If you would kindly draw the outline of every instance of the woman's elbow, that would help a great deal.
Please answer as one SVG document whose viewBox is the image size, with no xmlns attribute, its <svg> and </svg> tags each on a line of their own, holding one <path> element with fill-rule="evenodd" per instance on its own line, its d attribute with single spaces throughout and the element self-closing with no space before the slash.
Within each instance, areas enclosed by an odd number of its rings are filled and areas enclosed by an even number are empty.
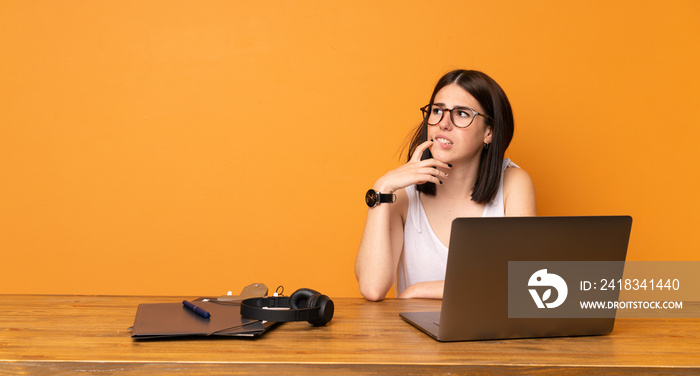
<svg viewBox="0 0 700 376">
<path fill-rule="evenodd" d="M 360 286 L 360 292 L 361 294 L 366 300 L 375 302 L 383 300 L 385 298 L 387 291 L 383 291 L 377 288 L 366 287 Z"/>
</svg>

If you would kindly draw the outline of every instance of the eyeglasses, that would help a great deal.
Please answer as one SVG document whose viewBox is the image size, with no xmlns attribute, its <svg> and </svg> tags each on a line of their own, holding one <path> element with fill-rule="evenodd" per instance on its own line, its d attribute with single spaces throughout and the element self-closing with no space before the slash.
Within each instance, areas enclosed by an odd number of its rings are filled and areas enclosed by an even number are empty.
<svg viewBox="0 0 700 376">
<path fill-rule="evenodd" d="M 451 109 L 447 109 L 434 104 L 432 105 L 427 105 L 421 108 L 424 117 L 427 121 L 428 125 L 436 125 L 443 119 L 445 112 L 449 112 L 451 121 L 456 127 L 465 128 L 471 125 L 477 115 L 492 120 L 489 116 L 480 113 L 468 107 L 457 106 Z"/>
</svg>

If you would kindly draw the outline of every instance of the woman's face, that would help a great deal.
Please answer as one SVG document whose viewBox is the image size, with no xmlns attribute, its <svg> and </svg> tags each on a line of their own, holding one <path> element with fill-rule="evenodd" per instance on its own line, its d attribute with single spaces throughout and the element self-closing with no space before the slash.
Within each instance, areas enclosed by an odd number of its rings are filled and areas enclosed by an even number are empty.
<svg viewBox="0 0 700 376">
<path fill-rule="evenodd" d="M 458 128 L 451 122 L 450 111 L 445 111 L 442 119 L 435 125 L 428 125 L 428 139 L 432 139 L 434 142 L 430 149 L 434 158 L 445 163 L 457 163 L 467 161 L 473 158 L 478 158 L 485 143 L 491 143 L 491 127 L 486 125 L 484 116 L 476 116 L 467 128 Z M 456 107 L 468 107 L 480 113 L 484 113 L 483 109 L 475 98 L 465 90 L 456 84 L 450 84 L 439 90 L 434 99 L 434 104 L 446 109 L 452 109 Z"/>
</svg>

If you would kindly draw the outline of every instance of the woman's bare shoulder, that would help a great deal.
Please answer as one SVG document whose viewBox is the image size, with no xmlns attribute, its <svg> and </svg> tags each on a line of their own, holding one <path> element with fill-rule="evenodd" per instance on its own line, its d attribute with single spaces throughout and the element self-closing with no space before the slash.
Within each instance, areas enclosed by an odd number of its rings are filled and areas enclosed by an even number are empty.
<svg viewBox="0 0 700 376">
<path fill-rule="evenodd" d="M 506 216 L 519 216 L 521 215 L 532 216 L 536 215 L 536 197 L 534 184 L 532 178 L 524 169 L 516 167 L 510 167 L 505 170 L 503 185 L 504 201 Z"/>
</svg>

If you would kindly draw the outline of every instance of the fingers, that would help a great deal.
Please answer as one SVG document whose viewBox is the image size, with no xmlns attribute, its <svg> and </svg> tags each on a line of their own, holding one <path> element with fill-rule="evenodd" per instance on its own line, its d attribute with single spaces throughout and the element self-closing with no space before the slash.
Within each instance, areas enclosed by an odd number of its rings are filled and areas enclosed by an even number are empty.
<svg viewBox="0 0 700 376">
<path fill-rule="evenodd" d="M 433 175 L 423 175 L 423 178 L 416 182 L 416 184 L 424 184 L 430 182 L 439 185 L 443 184 L 442 180 L 438 177 Z"/>
<path fill-rule="evenodd" d="M 400 167 L 387 173 L 375 183 L 375 190 L 379 189 L 382 193 L 387 192 L 392 193 L 399 189 L 401 189 L 413 184 L 421 184 L 429 182 L 437 184 L 442 184 L 444 180 L 449 177 L 448 172 L 453 167 L 449 164 L 432 158 L 421 161 L 421 157 L 425 151 L 434 143 L 431 139 L 422 143 L 416 147 L 413 154 L 408 162 Z"/>
<path fill-rule="evenodd" d="M 435 168 L 430 167 L 422 169 L 417 172 L 423 177 L 419 183 L 420 184 L 430 182 L 437 184 L 442 184 L 443 182 L 442 180 L 447 178 L 448 174 Z"/>
<path fill-rule="evenodd" d="M 433 142 L 431 139 L 420 144 L 415 150 L 412 156 L 411 157 L 411 161 L 415 162 L 419 162 L 424 151 L 430 147 L 431 145 L 432 147 Z"/>
<path fill-rule="evenodd" d="M 392 193 L 399 189 L 415 184 L 422 184 L 427 182 L 431 182 L 437 184 L 441 184 L 444 179 L 448 178 L 448 173 L 437 168 L 436 165 L 445 166 L 448 171 L 450 166 L 439 161 L 431 160 L 427 160 L 418 163 L 412 162 L 405 164 L 398 168 L 387 173 L 376 182 L 373 188 L 383 193 Z"/>
<path fill-rule="evenodd" d="M 453 167 L 449 164 L 435 159 L 429 159 L 420 162 L 421 166 L 435 168 L 439 168 L 447 170 L 451 169 Z"/>
<path fill-rule="evenodd" d="M 420 174 L 433 176 L 441 179 L 442 178 L 447 178 L 449 175 L 445 172 L 433 167 L 424 167 L 420 169 L 416 171 L 416 172 Z"/>
<path fill-rule="evenodd" d="M 432 140 L 427 140 L 419 145 L 415 150 L 410 160 L 410 164 L 414 165 L 414 172 L 419 180 L 417 183 L 422 184 L 428 182 L 432 182 L 436 184 L 442 184 L 442 179 L 448 178 L 448 174 L 441 170 L 447 170 L 451 169 L 451 165 L 432 158 L 421 161 L 421 157 L 425 151 L 434 143 Z"/>
<path fill-rule="evenodd" d="M 417 163 L 420 162 L 427 166 L 432 166 L 432 167 L 448 169 L 452 167 L 450 165 L 432 158 L 421 161 L 421 158 L 425 150 L 427 150 L 435 141 L 429 140 L 420 144 L 415 150 L 409 161 Z"/>
</svg>

